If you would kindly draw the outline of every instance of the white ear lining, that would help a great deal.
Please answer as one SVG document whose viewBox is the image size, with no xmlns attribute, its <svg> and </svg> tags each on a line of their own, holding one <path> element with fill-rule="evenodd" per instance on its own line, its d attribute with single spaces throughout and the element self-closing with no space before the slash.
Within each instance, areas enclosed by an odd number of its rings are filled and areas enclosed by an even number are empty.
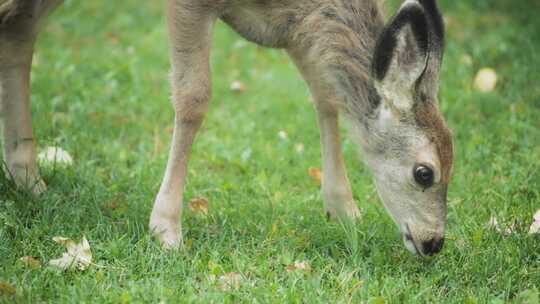
<svg viewBox="0 0 540 304">
<path fill-rule="evenodd" d="M 408 0 L 404 1 L 400 8 L 401 9 L 405 8 L 404 7 L 408 5 L 412 5 L 419 4 L 417 0 Z"/>
<path fill-rule="evenodd" d="M 410 25 L 406 25 L 397 36 L 396 54 L 392 58 L 389 68 L 383 80 L 376 82 L 377 89 L 382 96 L 384 101 L 392 104 L 388 105 L 402 111 L 407 110 L 411 108 L 413 104 L 413 94 L 415 83 L 421 76 L 427 63 L 428 57 L 426 56 L 420 60 L 413 60 L 416 64 L 406 64 L 400 56 L 404 56 L 404 52 L 413 52 L 420 57 L 420 53 L 407 48 L 407 35 L 413 35 Z M 417 2 L 413 0 L 409 0 L 406 2 Z"/>
</svg>

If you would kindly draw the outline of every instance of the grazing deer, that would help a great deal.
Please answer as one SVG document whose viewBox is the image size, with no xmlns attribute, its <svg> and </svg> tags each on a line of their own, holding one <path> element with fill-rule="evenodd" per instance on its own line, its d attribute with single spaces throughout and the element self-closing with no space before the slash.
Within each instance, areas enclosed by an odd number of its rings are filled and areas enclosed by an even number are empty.
<svg viewBox="0 0 540 304">
<path fill-rule="evenodd" d="M 166 171 L 150 217 L 150 227 L 165 247 L 176 247 L 182 244 L 181 218 L 184 186 L 192 144 L 205 115 L 211 95 L 209 60 L 214 23 L 219 18 L 248 40 L 263 46 L 286 50 L 304 77 L 314 98 L 321 132 L 323 171 L 322 193 L 327 215 L 341 219 L 357 218 L 361 215 L 354 201 L 343 160 L 338 125 L 338 112 L 343 113 L 351 122 L 351 133 L 360 146 L 367 164 L 371 169 L 382 201 L 402 232 L 406 248 L 421 256 L 436 254 L 441 250 L 444 238 L 447 189 L 451 175 L 453 159 L 452 136 L 438 110 L 437 101 L 439 74 L 444 48 L 444 24 L 435 0 L 406 0 L 392 20 L 385 26 L 378 4 L 373 0 L 165 0 L 171 49 L 173 104 L 175 112 L 174 132 Z M 29 104 L 29 77 L 34 41 L 42 26 L 40 22 L 62 0 L 0 0 L 0 94 L 4 133 L 4 154 L 8 171 L 20 186 L 32 186 L 34 192 L 38 193 L 46 189 L 37 172 Z"/>
</svg>

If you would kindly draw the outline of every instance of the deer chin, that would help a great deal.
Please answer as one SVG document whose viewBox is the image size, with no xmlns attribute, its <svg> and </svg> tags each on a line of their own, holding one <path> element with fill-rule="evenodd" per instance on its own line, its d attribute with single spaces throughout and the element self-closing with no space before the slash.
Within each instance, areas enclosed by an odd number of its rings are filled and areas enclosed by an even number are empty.
<svg viewBox="0 0 540 304">
<path fill-rule="evenodd" d="M 411 229 L 409 224 L 405 224 L 402 230 L 406 230 L 403 233 L 403 239 L 405 247 L 411 252 L 421 257 L 431 256 L 437 254 L 442 250 L 444 243 L 444 228 L 435 230 L 429 229 L 419 230 L 415 232 Z"/>
<path fill-rule="evenodd" d="M 414 254 L 421 256 L 423 256 L 422 252 L 420 251 L 410 235 L 406 233 L 403 233 L 403 239 L 404 245 L 408 251 Z"/>
<path fill-rule="evenodd" d="M 412 253 L 424 257 L 438 253 L 442 248 L 442 244 L 444 241 L 445 219 L 445 208 L 437 200 L 436 192 L 423 191 L 409 186 L 406 181 L 406 173 L 398 174 L 399 170 L 394 170 L 392 177 L 375 170 L 375 183 L 382 202 L 385 208 L 399 229 L 402 236 L 405 247 Z"/>
</svg>

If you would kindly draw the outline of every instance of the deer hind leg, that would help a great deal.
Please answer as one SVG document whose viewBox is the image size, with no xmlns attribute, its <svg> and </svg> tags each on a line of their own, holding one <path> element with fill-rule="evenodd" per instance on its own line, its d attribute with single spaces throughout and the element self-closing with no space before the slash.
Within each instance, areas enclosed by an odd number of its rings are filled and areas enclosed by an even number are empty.
<svg viewBox="0 0 540 304">
<path fill-rule="evenodd" d="M 32 128 L 30 104 L 30 74 L 34 44 L 40 25 L 40 20 L 61 2 L 54 0 L 43 1 L 39 3 L 19 0 L 13 0 L 0 6 L 0 115 L 3 132 L 3 150 L 7 174 L 14 179 L 15 183 L 20 187 L 30 189 L 35 195 L 44 191 L 46 187 L 39 175 L 36 162 L 36 149 Z"/>
<path fill-rule="evenodd" d="M 175 112 L 174 132 L 166 171 L 151 214 L 150 223 L 150 228 L 166 248 L 179 247 L 182 243 L 181 219 L 183 198 L 183 191 L 186 178 L 188 161 L 195 136 L 203 121 L 211 95 L 211 87 L 209 61 L 209 56 L 211 45 L 212 30 L 215 19 L 214 13 L 208 10 L 207 6 L 198 5 L 199 0 L 167 0 L 167 15 L 171 47 L 173 104 Z"/>
<path fill-rule="evenodd" d="M 321 77 L 324 73 L 317 72 L 316 65 L 304 61 L 306 60 L 302 54 L 297 54 L 292 51 L 288 52 L 298 67 L 307 83 L 313 96 L 318 117 L 320 132 L 323 169 L 322 194 L 325 206 L 325 210 L 328 216 L 335 219 L 346 220 L 359 218 L 361 214 L 353 198 L 350 183 L 348 179 L 344 161 L 339 130 L 337 97 L 333 90 Z"/>
</svg>

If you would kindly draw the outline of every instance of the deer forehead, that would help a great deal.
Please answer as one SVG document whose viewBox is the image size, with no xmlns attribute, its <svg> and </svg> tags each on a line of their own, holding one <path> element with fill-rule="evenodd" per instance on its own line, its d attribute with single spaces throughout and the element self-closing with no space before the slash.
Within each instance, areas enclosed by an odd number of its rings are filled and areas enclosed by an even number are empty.
<svg viewBox="0 0 540 304">
<path fill-rule="evenodd" d="M 412 108 L 401 110 L 387 106 L 383 104 L 380 109 L 378 117 L 378 130 L 392 130 L 384 133 L 386 135 L 378 137 L 380 145 L 376 151 L 384 150 L 392 158 L 400 158 L 413 156 L 418 163 L 428 163 L 434 166 L 440 175 L 440 182 L 444 184 L 448 184 L 450 180 L 453 163 L 453 151 L 452 134 L 439 112 L 435 102 L 430 101 L 416 103 Z"/>
<path fill-rule="evenodd" d="M 437 156 L 440 168 L 441 180 L 442 184 L 448 184 L 450 180 L 453 166 L 453 147 L 452 134 L 446 123 L 440 114 L 436 104 L 432 102 L 424 102 L 419 104 L 413 109 L 416 123 L 419 129 L 423 131 L 427 138 L 432 145 Z"/>
</svg>

